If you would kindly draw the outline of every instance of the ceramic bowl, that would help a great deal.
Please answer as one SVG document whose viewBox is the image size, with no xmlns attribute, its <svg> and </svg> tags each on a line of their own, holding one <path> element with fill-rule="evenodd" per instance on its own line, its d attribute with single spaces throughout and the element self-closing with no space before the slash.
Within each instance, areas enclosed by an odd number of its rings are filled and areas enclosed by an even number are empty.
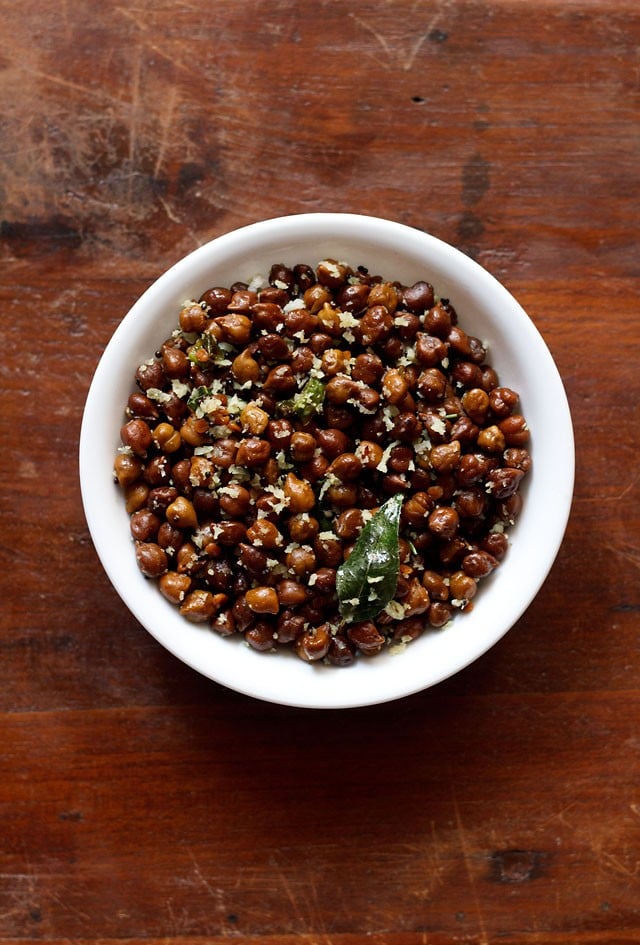
<svg viewBox="0 0 640 945">
<path fill-rule="evenodd" d="M 315 213 L 277 218 L 249 225 L 212 240 L 175 264 L 145 291 L 119 324 L 98 365 L 86 401 L 80 440 L 80 474 L 84 510 L 94 545 L 111 583 L 138 622 L 177 658 L 218 683 L 258 699 L 299 707 L 346 708 L 390 701 L 435 685 L 480 657 L 516 623 L 541 588 L 556 557 L 568 520 L 574 480 L 574 446 L 570 414 L 561 378 L 545 342 L 521 306 L 493 276 L 461 252 L 433 236 L 398 223 L 362 215 Z M 466 331 L 489 343 L 489 359 L 504 384 L 520 392 L 521 407 L 531 430 L 532 469 L 523 488 L 524 505 L 516 525 L 509 530 L 510 548 L 499 568 L 481 584 L 472 612 L 458 615 L 445 629 L 426 632 L 399 654 L 385 652 L 373 658 L 360 658 L 348 668 L 309 664 L 288 653 L 263 654 L 250 649 L 241 639 L 220 637 L 205 626 L 188 622 L 161 596 L 155 583 L 144 578 L 137 568 L 121 491 L 114 482 L 112 469 L 124 410 L 137 366 L 150 357 L 175 326 L 181 301 L 198 296 L 209 286 L 251 280 L 257 273 L 267 274 L 273 262 L 316 264 L 327 256 L 363 266 L 387 279 L 412 284 L 421 278 L 433 283 L 437 294 L 451 300 Z"/>
</svg>

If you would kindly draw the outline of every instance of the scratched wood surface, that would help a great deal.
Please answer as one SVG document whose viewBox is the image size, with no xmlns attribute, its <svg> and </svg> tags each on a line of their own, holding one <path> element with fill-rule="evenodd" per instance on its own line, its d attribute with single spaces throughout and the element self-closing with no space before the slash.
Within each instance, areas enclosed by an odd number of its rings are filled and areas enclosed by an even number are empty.
<svg viewBox="0 0 640 945">
<path fill-rule="evenodd" d="M 105 1 L 0 0 L 0 236 L 2 488 L 0 683 L 0 942 L 96 943 L 291 945 L 403 945 L 465 943 L 620 945 L 640 941 L 640 664 L 638 413 L 640 112 L 640 7 L 624 0 L 342 0 Z M 564 545 L 544 589 L 510 634 L 476 664 L 431 691 L 372 709 L 319 713 L 259 704 L 199 678 L 158 646 L 126 612 L 99 567 L 83 518 L 75 467 L 83 400 L 101 351 L 127 308 L 162 269 L 207 239 L 255 219 L 317 209 L 374 212 L 429 231 L 461 247 L 502 280 L 525 305 L 553 352 L 571 400 L 578 451 L 575 502 Z"/>
</svg>

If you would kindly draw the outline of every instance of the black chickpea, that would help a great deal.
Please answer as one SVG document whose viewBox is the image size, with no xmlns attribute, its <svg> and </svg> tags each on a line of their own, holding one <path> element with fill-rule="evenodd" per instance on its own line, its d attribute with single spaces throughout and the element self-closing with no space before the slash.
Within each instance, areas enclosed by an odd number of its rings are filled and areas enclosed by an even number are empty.
<svg viewBox="0 0 640 945">
<path fill-rule="evenodd" d="M 125 489 L 125 503 L 126 511 L 131 515 L 145 506 L 148 500 L 150 490 L 148 484 L 140 480 L 133 483 Z"/>
<path fill-rule="evenodd" d="M 205 289 L 198 299 L 186 301 L 176 314 L 177 328 L 134 373 L 135 388 L 124 406 L 120 449 L 113 462 L 114 479 L 122 492 L 139 569 L 186 620 L 207 626 L 223 637 L 239 638 L 256 651 L 290 650 L 306 662 L 344 667 L 447 626 L 458 613 L 471 608 L 482 581 L 498 567 L 509 549 L 508 530 L 522 506 L 521 484 L 531 469 L 530 434 L 517 391 L 501 383 L 484 344 L 461 326 L 451 301 L 439 298 L 426 278 L 405 287 L 333 258 L 316 264 L 274 262 L 264 283 L 245 281 Z M 394 597 L 370 620 L 344 617 L 337 578 L 370 520 L 389 496 L 402 495 L 398 543 L 400 565 Z"/>
</svg>

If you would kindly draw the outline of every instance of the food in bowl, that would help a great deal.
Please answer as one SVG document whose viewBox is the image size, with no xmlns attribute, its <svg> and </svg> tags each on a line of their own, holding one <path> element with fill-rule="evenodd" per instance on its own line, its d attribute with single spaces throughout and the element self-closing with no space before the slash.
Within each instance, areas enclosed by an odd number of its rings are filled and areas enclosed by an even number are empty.
<svg viewBox="0 0 640 945">
<path fill-rule="evenodd" d="M 523 505 L 519 486 L 530 469 L 529 430 L 514 389 L 502 385 L 482 340 L 466 332 L 452 299 L 438 297 L 428 275 L 409 285 L 327 257 L 314 265 L 273 263 L 266 278 L 207 288 L 198 298 L 185 300 L 176 316 L 176 328 L 135 372 L 136 389 L 129 397 L 114 469 L 126 503 L 138 566 L 188 621 L 209 625 L 219 636 L 242 636 L 254 650 L 294 652 L 306 662 L 346 666 L 388 650 L 399 651 L 425 631 L 446 628 L 457 613 L 472 611 L 479 583 L 498 568 L 508 549 L 508 531 Z"/>
</svg>

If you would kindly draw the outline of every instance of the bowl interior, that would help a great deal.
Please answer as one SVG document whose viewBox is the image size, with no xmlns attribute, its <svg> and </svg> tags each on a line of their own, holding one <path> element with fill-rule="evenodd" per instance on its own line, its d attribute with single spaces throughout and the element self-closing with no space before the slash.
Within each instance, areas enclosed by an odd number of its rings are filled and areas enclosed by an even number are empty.
<svg viewBox="0 0 640 945">
<path fill-rule="evenodd" d="M 161 644 L 191 667 L 228 687 L 265 700 L 299 706 L 334 708 L 378 703 L 419 691 L 448 677 L 483 654 L 517 621 L 537 593 L 555 558 L 566 527 L 573 487 L 574 455 L 571 419 L 561 379 L 543 339 L 518 303 L 491 275 L 463 254 L 432 236 L 396 223 L 356 214 L 303 214 L 254 224 L 205 244 L 162 275 L 135 304 L 117 328 L 98 365 L 85 405 L 80 444 L 80 469 L 83 503 L 92 538 L 108 578 L 136 618 Z M 520 392 L 522 410 L 532 431 L 533 469 L 525 482 L 523 511 L 509 534 L 511 545 L 503 564 L 480 586 L 472 613 L 460 615 L 444 630 L 428 631 L 400 654 L 386 652 L 343 669 L 307 664 L 290 653 L 258 654 L 240 640 L 221 638 L 205 626 L 190 624 L 159 594 L 156 584 L 144 578 L 136 566 L 126 510 L 112 472 L 123 412 L 137 366 L 150 357 L 175 326 L 181 301 L 198 296 L 207 288 L 268 274 L 272 262 L 316 264 L 325 257 L 339 258 L 389 279 L 411 284 L 421 278 L 433 283 L 437 294 L 451 299 L 463 328 L 489 344 L 488 358 L 504 384 Z"/>
</svg>

